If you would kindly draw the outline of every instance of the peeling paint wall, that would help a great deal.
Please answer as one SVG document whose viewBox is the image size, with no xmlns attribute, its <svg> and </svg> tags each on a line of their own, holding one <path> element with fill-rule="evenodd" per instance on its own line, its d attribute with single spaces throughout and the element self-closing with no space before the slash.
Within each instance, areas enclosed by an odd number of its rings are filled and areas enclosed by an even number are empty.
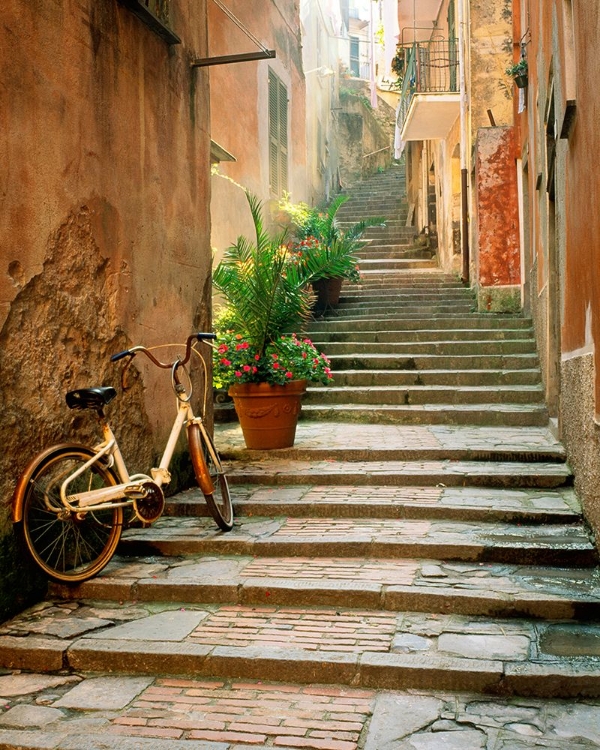
<svg viewBox="0 0 600 750">
<path fill-rule="evenodd" d="M 487 300 L 484 309 L 490 309 L 499 292 L 508 293 L 507 287 L 514 287 L 517 295 L 520 282 L 520 246 L 514 129 L 510 127 L 479 128 L 475 149 L 475 193 L 477 228 L 476 233 L 477 245 L 473 247 L 473 262 L 476 268 L 476 285 L 479 293 L 485 291 L 485 295 L 480 298 Z"/>
<path fill-rule="evenodd" d="M 119 389 L 119 368 L 109 362 L 109 355 L 137 342 L 150 345 L 183 340 L 193 329 L 210 325 L 208 180 L 209 168 L 208 99 L 206 76 L 190 70 L 190 60 L 206 53 L 206 9 L 204 1 L 172 0 L 172 26 L 183 42 L 172 47 L 116 0 L 66 2 L 9 0 L 2 5 L 0 110 L 5 118 L 0 143 L 0 205 L 0 409 L 3 416 L 0 485 L 2 512 L 0 519 L 0 617 L 36 588 L 36 581 L 25 576 L 16 588 L 7 583 L 15 570 L 23 570 L 24 563 L 15 556 L 9 513 L 10 497 L 19 473 L 34 454 L 55 441 L 88 441 L 98 439 L 93 414 L 69 412 L 63 394 L 71 388 L 111 384 Z M 141 363 L 130 390 L 108 408 L 131 471 L 145 470 L 167 435 L 174 413 L 168 380 Z"/>
</svg>

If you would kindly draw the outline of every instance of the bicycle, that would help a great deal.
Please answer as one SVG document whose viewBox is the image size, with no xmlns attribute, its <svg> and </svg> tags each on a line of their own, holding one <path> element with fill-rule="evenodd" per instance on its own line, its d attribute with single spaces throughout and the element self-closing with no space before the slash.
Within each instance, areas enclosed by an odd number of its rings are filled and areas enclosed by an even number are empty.
<svg viewBox="0 0 600 750">
<path fill-rule="evenodd" d="M 208 383 L 206 363 L 196 348 L 196 342 L 207 343 L 216 336 L 211 333 L 196 333 L 187 338 L 183 359 L 178 355 L 173 362 L 165 363 L 157 359 L 149 348 L 136 346 L 113 355 L 113 362 L 129 357 L 121 375 L 122 385 L 125 389 L 125 373 L 136 355 L 143 352 L 158 368 L 171 369 L 171 383 L 176 397 L 177 414 L 158 467 L 152 468 L 149 475 L 135 474 L 130 476 L 115 436 L 104 414 L 104 408 L 118 395 L 114 387 L 83 388 L 66 393 L 67 406 L 72 409 L 92 409 L 97 412 L 103 435 L 103 441 L 94 447 L 77 444 L 59 444 L 46 449 L 32 460 L 18 481 L 12 504 L 13 519 L 34 561 L 49 577 L 62 582 L 81 582 L 94 576 L 106 566 L 115 552 L 123 530 L 124 510 L 132 507 L 133 514 L 129 522 L 137 519 L 146 525 L 154 523 L 163 513 L 165 502 L 162 486 L 168 484 L 171 477 L 168 469 L 181 429 L 185 425 L 194 473 L 211 515 L 221 530 L 230 531 L 233 525 L 233 513 L 227 480 L 218 454 L 204 424 Z M 193 351 L 204 366 L 204 396 L 201 416 L 195 416 L 191 408 L 192 384 L 187 366 Z M 182 372 L 188 381 L 185 385 L 180 380 Z M 177 345 L 167 344 L 154 349 Z"/>
</svg>

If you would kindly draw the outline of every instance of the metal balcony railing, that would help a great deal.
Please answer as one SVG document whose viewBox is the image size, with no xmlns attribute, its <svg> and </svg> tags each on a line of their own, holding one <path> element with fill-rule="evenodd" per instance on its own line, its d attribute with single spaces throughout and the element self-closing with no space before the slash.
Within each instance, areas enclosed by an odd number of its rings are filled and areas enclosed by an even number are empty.
<svg viewBox="0 0 600 750">
<path fill-rule="evenodd" d="M 397 120 L 398 126 L 402 131 L 408 114 L 413 97 L 420 93 L 458 93 L 458 49 L 457 40 L 435 39 L 427 42 L 417 42 L 399 47 L 396 56 L 399 61 L 399 76 L 402 82 L 400 103 Z"/>
</svg>

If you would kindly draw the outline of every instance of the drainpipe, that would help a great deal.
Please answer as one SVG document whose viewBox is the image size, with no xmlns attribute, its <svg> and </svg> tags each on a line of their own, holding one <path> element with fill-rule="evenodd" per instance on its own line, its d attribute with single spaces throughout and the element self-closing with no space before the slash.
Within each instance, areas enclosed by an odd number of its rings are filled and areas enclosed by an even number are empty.
<svg viewBox="0 0 600 750">
<path fill-rule="evenodd" d="M 468 190 L 469 168 L 469 149 L 468 116 L 468 100 L 466 80 L 466 54 L 468 42 L 468 0 L 458 0 L 458 51 L 460 98 L 460 154 L 461 176 L 461 227 L 462 249 L 462 281 L 468 284 L 470 276 L 469 216 L 469 195 Z"/>
</svg>

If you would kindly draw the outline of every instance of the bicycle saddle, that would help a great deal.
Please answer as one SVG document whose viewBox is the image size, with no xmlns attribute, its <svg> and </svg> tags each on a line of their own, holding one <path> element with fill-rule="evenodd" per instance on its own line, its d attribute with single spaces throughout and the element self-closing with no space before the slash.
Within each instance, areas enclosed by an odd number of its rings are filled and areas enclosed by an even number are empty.
<svg viewBox="0 0 600 750">
<path fill-rule="evenodd" d="M 89 408 L 96 409 L 101 409 L 116 397 L 117 391 L 112 387 L 97 387 L 93 388 L 87 388 L 79 389 L 67 392 L 66 397 L 67 406 L 71 409 L 85 409 Z"/>
</svg>

